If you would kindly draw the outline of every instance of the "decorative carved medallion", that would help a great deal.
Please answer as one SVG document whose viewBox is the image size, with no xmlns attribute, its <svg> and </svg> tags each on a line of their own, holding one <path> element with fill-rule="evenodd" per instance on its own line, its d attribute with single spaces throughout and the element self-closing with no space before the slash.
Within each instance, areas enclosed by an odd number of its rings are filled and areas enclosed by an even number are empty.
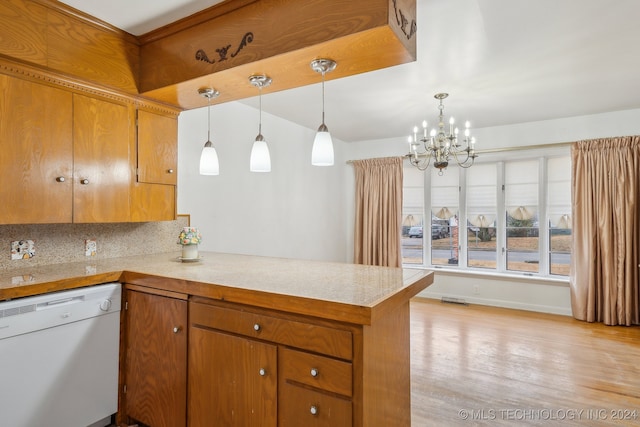
<svg viewBox="0 0 640 427">
<path fill-rule="evenodd" d="M 229 50 L 232 45 L 227 45 L 220 48 L 214 49 L 218 55 L 218 59 L 210 59 L 204 50 L 200 49 L 196 52 L 195 57 L 196 60 L 206 62 L 212 64 L 224 61 L 228 59 Z M 237 48 L 234 52 L 230 54 L 230 57 L 233 58 L 238 55 L 241 50 L 253 41 L 254 36 L 252 32 L 247 32 L 243 37 Z"/>
<path fill-rule="evenodd" d="M 410 25 L 408 20 L 402 11 L 402 10 L 397 7 L 397 0 L 393 0 L 393 2 L 397 24 L 408 39 L 411 39 L 415 34 L 417 30 L 417 24 L 415 20 L 416 19 L 412 19 Z"/>
</svg>

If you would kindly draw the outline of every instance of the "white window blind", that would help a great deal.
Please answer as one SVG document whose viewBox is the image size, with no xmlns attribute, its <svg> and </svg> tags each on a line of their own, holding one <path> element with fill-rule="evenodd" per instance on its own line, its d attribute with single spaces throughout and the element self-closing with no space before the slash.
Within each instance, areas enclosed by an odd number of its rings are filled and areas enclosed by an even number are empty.
<svg viewBox="0 0 640 427">
<path fill-rule="evenodd" d="M 433 215 L 440 219 L 449 219 L 458 213 L 459 203 L 459 172 L 457 167 L 448 167 L 445 173 L 441 176 L 438 175 L 438 170 L 434 168 L 431 171 L 431 206 Z"/>
<path fill-rule="evenodd" d="M 547 193 L 549 218 L 551 227 L 567 229 L 571 227 L 571 169 L 570 156 L 548 159 L 547 167 L 548 185 L 548 189 Z"/>
<path fill-rule="evenodd" d="M 528 160 L 526 161 L 508 162 L 505 166 L 505 206 L 507 211 L 511 217 L 517 220 L 527 220 L 536 217 L 538 213 L 538 186 L 539 164 L 538 160 Z"/>
<path fill-rule="evenodd" d="M 472 226 L 481 227 L 495 227 L 497 191 L 497 170 L 495 164 L 477 164 L 467 170 L 466 180 L 467 182 L 467 219 Z"/>
</svg>

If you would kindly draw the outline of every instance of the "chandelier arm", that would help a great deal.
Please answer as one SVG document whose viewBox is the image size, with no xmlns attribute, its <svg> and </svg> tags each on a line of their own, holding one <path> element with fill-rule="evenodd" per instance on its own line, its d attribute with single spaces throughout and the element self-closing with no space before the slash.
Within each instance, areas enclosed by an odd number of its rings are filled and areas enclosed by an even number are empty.
<svg viewBox="0 0 640 427">
<path fill-rule="evenodd" d="M 431 161 L 432 155 L 432 151 L 428 151 L 423 153 L 415 154 L 410 155 L 410 163 L 417 168 L 422 171 L 426 170 L 429 166 Z M 424 157 L 421 161 L 420 157 Z"/>
<path fill-rule="evenodd" d="M 457 151 L 452 153 L 453 156 L 455 160 L 459 166 L 464 168 L 468 168 L 473 165 L 476 156 L 474 155 L 472 156 L 469 149 L 465 149 L 463 150 Z M 466 157 L 463 162 L 459 160 L 458 155 L 462 153 L 463 151 L 466 155 Z M 469 160 L 471 160 L 470 163 L 469 162 L 468 164 Z"/>
</svg>

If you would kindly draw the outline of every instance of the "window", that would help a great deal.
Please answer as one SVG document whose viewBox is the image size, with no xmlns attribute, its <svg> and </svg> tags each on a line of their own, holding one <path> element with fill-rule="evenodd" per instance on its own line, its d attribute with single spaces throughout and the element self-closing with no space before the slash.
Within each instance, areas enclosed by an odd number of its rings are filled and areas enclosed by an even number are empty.
<svg viewBox="0 0 640 427">
<path fill-rule="evenodd" d="M 424 177 L 423 172 L 414 167 L 403 169 L 403 196 L 402 249 L 402 260 L 403 264 L 423 264 L 423 256 L 424 252 L 423 248 L 424 204 Z"/>
<path fill-rule="evenodd" d="M 539 272 L 539 228 L 538 195 L 539 160 L 534 160 L 510 162 L 505 164 L 504 190 L 505 202 L 506 239 L 506 269 L 512 271 Z"/>
<path fill-rule="evenodd" d="M 403 263 L 515 274 L 546 276 L 568 276 L 571 257 L 571 171 L 570 156 L 566 155 L 567 149 L 563 148 L 528 153 L 520 151 L 509 154 L 485 155 L 482 161 L 469 168 L 448 167 L 441 176 L 432 167 L 422 172 L 411 166 L 405 167 L 403 242 Z M 420 226 L 420 238 L 408 235 L 411 225 Z"/>
<path fill-rule="evenodd" d="M 458 265 L 459 248 L 458 233 L 458 223 L 459 213 L 458 209 L 459 201 L 459 175 L 455 167 L 447 168 L 452 173 L 438 175 L 438 169 L 431 169 L 431 264 L 436 265 Z"/>
<path fill-rule="evenodd" d="M 547 203 L 549 215 L 549 255 L 550 274 L 568 276 L 572 250 L 571 245 L 571 168 L 566 166 L 570 164 L 570 157 L 550 158 L 548 164 L 548 180 Z"/>
</svg>

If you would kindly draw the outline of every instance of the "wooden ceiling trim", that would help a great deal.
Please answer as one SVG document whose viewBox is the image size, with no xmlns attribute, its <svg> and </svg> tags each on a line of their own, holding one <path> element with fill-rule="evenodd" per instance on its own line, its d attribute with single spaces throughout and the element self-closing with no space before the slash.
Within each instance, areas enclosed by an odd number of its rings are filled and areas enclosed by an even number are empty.
<svg viewBox="0 0 640 427">
<path fill-rule="evenodd" d="M 338 69 L 331 74 L 331 78 L 338 78 L 382 68 L 415 60 L 415 0 L 259 0 L 225 14 L 141 46 L 140 79 L 139 83 L 140 91 L 147 96 L 188 109 L 203 105 L 197 94 L 197 86 L 210 82 L 217 88 L 226 86 L 215 102 L 220 103 L 256 95 L 246 81 L 251 72 L 266 72 L 279 82 L 272 90 L 283 90 L 317 82 L 317 75 L 308 67 L 311 60 L 325 56 L 338 61 Z"/>
</svg>

